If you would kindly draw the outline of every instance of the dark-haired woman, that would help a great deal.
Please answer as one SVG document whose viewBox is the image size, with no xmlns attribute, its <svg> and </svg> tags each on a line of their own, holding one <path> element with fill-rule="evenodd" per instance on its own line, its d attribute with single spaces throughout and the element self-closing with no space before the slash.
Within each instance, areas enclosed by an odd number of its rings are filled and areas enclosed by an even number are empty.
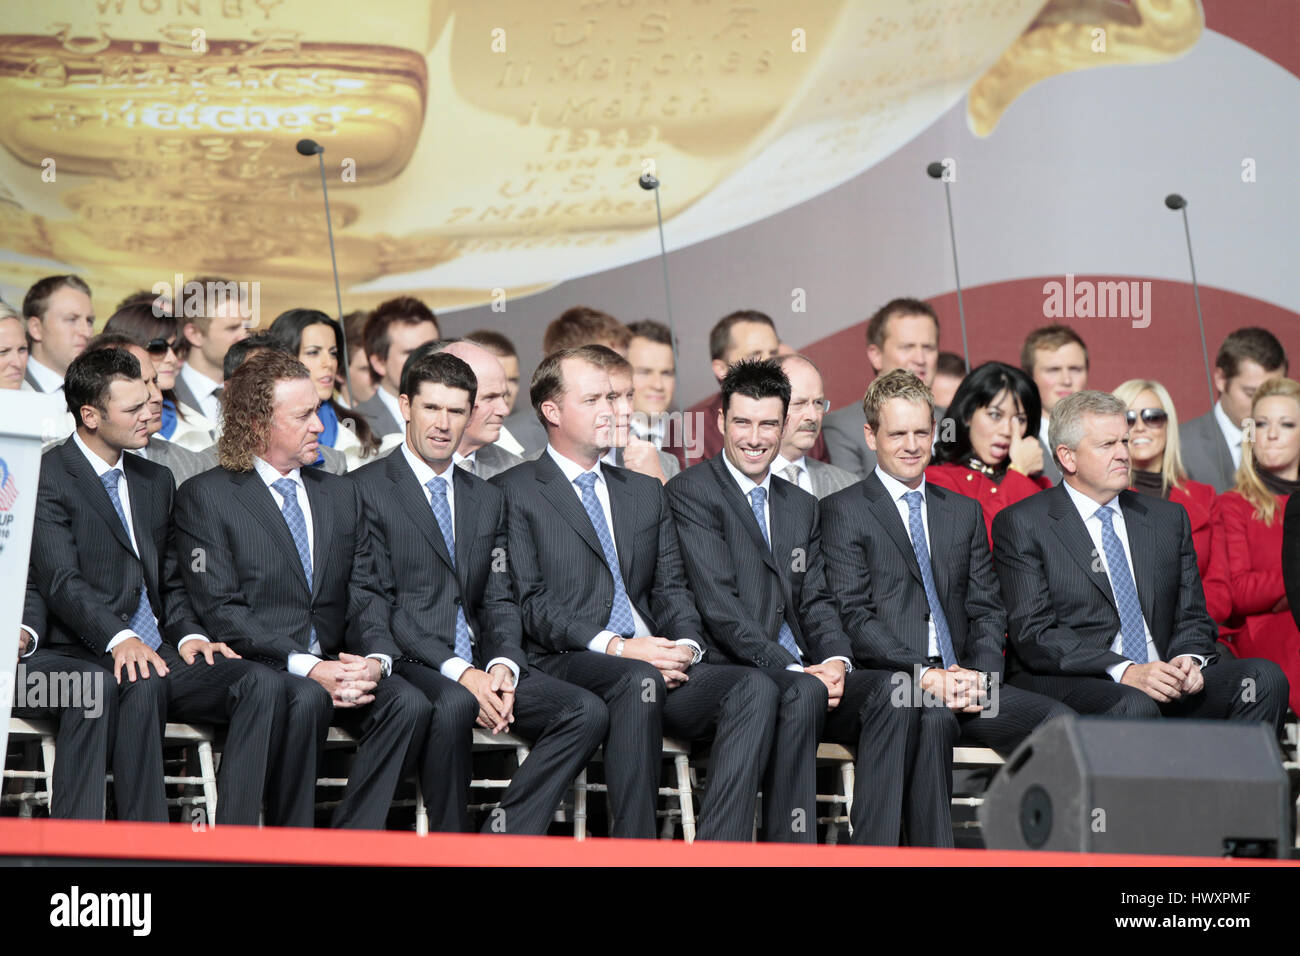
<svg viewBox="0 0 1300 956">
<path fill-rule="evenodd" d="M 127 335 L 147 351 L 157 370 L 158 385 L 163 394 L 162 428 L 158 436 L 194 451 L 201 451 L 213 445 L 214 424 L 200 412 L 178 401 L 174 389 L 181 363 L 175 351 L 181 325 L 162 304 L 139 293 L 126 299 L 108 320 L 103 331 Z"/>
<path fill-rule="evenodd" d="M 940 423 L 933 464 L 926 470 L 926 480 L 980 501 L 991 542 L 991 526 L 997 512 L 1051 485 L 1041 474 L 1044 456 L 1034 427 L 1040 419 L 1041 407 L 1037 389 L 1025 372 L 1000 362 L 989 362 L 974 369 L 959 385 L 945 419 Z"/>
<path fill-rule="evenodd" d="M 364 419 L 345 407 L 335 395 L 336 378 L 343 349 L 343 335 L 336 320 L 317 310 L 295 309 L 283 313 L 274 320 L 269 329 L 270 334 L 307 367 L 321 404 L 317 412 L 325 429 L 319 439 L 321 444 L 338 450 L 347 457 L 349 470 L 355 468 L 379 449 L 380 444 Z"/>
</svg>

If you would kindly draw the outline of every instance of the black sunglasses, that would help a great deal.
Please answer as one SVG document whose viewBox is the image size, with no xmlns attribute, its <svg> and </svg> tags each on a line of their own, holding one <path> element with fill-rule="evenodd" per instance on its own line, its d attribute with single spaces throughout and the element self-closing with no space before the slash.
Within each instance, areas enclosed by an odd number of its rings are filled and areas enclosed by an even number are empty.
<svg viewBox="0 0 1300 956">
<path fill-rule="evenodd" d="M 145 347 L 147 352 L 151 355 L 164 355 L 170 350 L 174 349 L 175 344 L 175 340 L 170 340 L 159 337 L 149 341 Z"/>
<path fill-rule="evenodd" d="M 1131 426 L 1135 424 L 1140 414 L 1142 421 L 1149 426 L 1162 427 L 1167 423 L 1168 415 L 1164 409 L 1158 408 L 1144 408 L 1139 411 L 1131 409 L 1127 410 L 1126 415 L 1127 424 Z"/>
</svg>

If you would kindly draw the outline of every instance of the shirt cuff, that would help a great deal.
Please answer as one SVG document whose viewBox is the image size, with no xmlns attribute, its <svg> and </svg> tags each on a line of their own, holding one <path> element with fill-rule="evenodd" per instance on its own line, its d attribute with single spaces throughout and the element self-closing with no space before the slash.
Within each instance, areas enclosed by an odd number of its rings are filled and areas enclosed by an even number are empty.
<svg viewBox="0 0 1300 956">
<path fill-rule="evenodd" d="M 678 645 L 683 645 L 691 647 L 694 652 L 694 658 L 691 665 L 699 663 L 702 659 L 704 652 L 698 643 L 691 639 L 677 639 L 674 643 Z"/>
<path fill-rule="evenodd" d="M 917 681 L 919 682 L 926 672 L 934 668 L 930 666 L 922 666 L 917 675 Z"/>
<path fill-rule="evenodd" d="M 291 653 L 287 661 L 287 668 L 290 673 L 296 676 L 307 677 L 314 666 L 322 661 L 313 654 L 299 653 Z"/>
<path fill-rule="evenodd" d="M 1123 675 L 1134 662 L 1130 660 L 1125 660 L 1106 669 L 1111 678 L 1117 683 L 1122 682 Z"/>
<path fill-rule="evenodd" d="M 1188 653 L 1175 656 L 1172 660 L 1176 660 L 1181 657 L 1190 657 L 1196 661 L 1199 667 L 1204 668 L 1207 664 L 1207 659 L 1201 655 Z"/>
<path fill-rule="evenodd" d="M 27 632 L 30 638 L 28 650 L 23 654 L 19 658 L 24 658 L 29 656 L 36 650 L 39 638 L 35 631 L 31 628 L 25 625 L 20 625 L 21 629 Z"/>
<path fill-rule="evenodd" d="M 853 666 L 851 660 L 843 656 L 832 656 L 823 661 L 823 664 L 828 663 L 831 661 L 839 661 L 844 663 L 847 674 L 853 672 Z"/>
<path fill-rule="evenodd" d="M 368 659 L 375 659 L 381 662 L 381 679 L 386 675 L 391 675 L 392 671 L 392 658 L 388 655 L 380 653 L 373 653 L 365 656 Z"/>
<path fill-rule="evenodd" d="M 785 669 L 789 671 L 800 673 L 804 672 L 804 667 L 797 663 L 792 663 L 787 665 Z"/>
<path fill-rule="evenodd" d="M 138 634 L 128 628 L 117 633 L 108 643 L 106 647 L 106 652 L 111 653 L 115 647 L 128 638 L 138 638 Z"/>
<path fill-rule="evenodd" d="M 510 659 L 503 657 L 497 657 L 489 661 L 485 669 L 490 672 L 493 666 L 500 664 L 504 664 L 512 672 L 514 687 L 518 686 L 520 673 L 518 665 Z"/>
<path fill-rule="evenodd" d="M 200 634 L 189 634 L 184 637 L 178 642 L 177 647 L 178 650 L 185 645 L 188 641 L 197 640 L 208 642 L 209 639 L 204 635 Z"/>
<path fill-rule="evenodd" d="M 607 630 L 602 630 L 587 644 L 588 650 L 600 653 L 609 653 L 608 649 L 611 641 L 621 636 L 614 632 Z"/>
<path fill-rule="evenodd" d="M 453 656 L 445 661 L 439 669 L 441 674 L 446 678 L 453 681 L 458 682 L 465 671 L 472 668 L 472 664 L 459 657 Z"/>
</svg>

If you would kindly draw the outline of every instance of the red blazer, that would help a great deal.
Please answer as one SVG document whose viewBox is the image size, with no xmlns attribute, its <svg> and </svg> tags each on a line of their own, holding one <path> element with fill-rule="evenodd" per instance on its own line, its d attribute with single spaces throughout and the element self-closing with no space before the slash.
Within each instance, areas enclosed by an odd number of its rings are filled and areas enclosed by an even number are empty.
<svg viewBox="0 0 1300 956">
<path fill-rule="evenodd" d="M 938 486 L 979 500 L 992 547 L 991 529 L 994 518 L 1001 510 L 1043 489 L 1051 487 L 1051 482 L 1044 478 L 1030 478 L 1018 472 L 1009 470 L 1000 484 L 994 483 L 991 478 L 962 464 L 951 463 L 931 465 L 926 470 L 926 480 Z"/>
<path fill-rule="evenodd" d="M 1290 703 L 1293 709 L 1300 706 L 1300 632 L 1289 609 L 1273 612 L 1273 606 L 1286 595 L 1281 564 L 1283 529 L 1282 515 L 1288 496 L 1278 496 L 1278 510 L 1271 525 L 1266 525 L 1256 518 L 1253 507 L 1234 490 L 1218 496 L 1213 514 L 1212 554 L 1211 565 L 1205 584 L 1207 607 L 1212 617 L 1226 624 L 1228 629 L 1237 629 L 1232 641 L 1238 656 L 1266 658 L 1278 663 L 1291 683 Z"/>
<path fill-rule="evenodd" d="M 1169 500 L 1183 505 L 1189 515 L 1193 542 L 1197 557 L 1198 569 L 1203 580 L 1208 572 L 1212 553 L 1211 539 L 1212 533 L 1212 518 L 1216 492 L 1212 486 L 1198 482 L 1186 480 L 1181 487 L 1175 486 L 1170 488 Z"/>
</svg>

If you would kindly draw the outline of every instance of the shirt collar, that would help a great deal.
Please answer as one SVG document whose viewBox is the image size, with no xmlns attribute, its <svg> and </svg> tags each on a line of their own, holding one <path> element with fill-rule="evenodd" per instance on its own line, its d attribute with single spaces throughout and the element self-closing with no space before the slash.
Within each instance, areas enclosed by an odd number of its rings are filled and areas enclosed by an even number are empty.
<svg viewBox="0 0 1300 956">
<path fill-rule="evenodd" d="M 27 369 L 36 380 L 43 392 L 50 393 L 60 392 L 64 386 L 64 377 L 33 358 L 28 357 Z"/>
<path fill-rule="evenodd" d="M 125 474 L 123 453 L 119 452 L 119 457 L 115 464 L 110 465 L 88 447 L 80 437 L 78 433 L 74 431 L 73 438 L 77 446 L 91 465 L 98 477 L 102 477 L 106 473 L 115 468 Z"/>
<path fill-rule="evenodd" d="M 1215 418 L 1230 447 L 1235 444 L 1240 446 L 1243 436 L 1243 429 L 1233 424 L 1231 420 L 1223 409 L 1221 400 L 1216 402 L 1213 410 Z"/>
<path fill-rule="evenodd" d="M 916 489 L 910 488 L 900 481 L 885 472 L 877 465 L 875 473 L 884 486 L 891 499 L 896 502 L 902 500 L 904 495 L 912 491 L 917 491 L 921 493 L 923 503 L 925 499 L 926 483 L 923 473 L 921 482 Z"/>
<path fill-rule="evenodd" d="M 560 453 L 548 443 L 546 450 L 571 484 L 575 482 L 577 477 L 589 471 Z M 598 480 L 603 483 L 604 478 L 599 459 L 590 471 L 596 475 Z"/>
<path fill-rule="evenodd" d="M 808 470 L 805 455 L 792 460 L 786 458 L 779 453 L 771 465 L 771 471 L 783 477 L 786 469 L 791 465 L 797 465 L 804 473 Z"/>
<path fill-rule="evenodd" d="M 295 468 L 286 475 L 282 475 L 275 467 L 259 457 L 255 456 L 253 460 L 254 469 L 269 489 L 274 482 L 287 477 L 305 490 L 305 486 L 302 480 L 300 468 Z"/>
<path fill-rule="evenodd" d="M 1117 494 L 1104 505 L 1100 505 L 1093 499 L 1079 491 L 1063 480 L 1059 483 L 1064 487 L 1080 516 L 1084 521 L 1095 516 L 1102 506 L 1109 508 L 1113 513 L 1122 517 L 1122 512 L 1120 508 Z"/>
<path fill-rule="evenodd" d="M 443 477 L 450 488 L 454 475 L 453 470 L 456 466 L 454 462 L 445 469 L 441 475 L 437 473 L 422 459 L 411 450 L 405 442 L 401 446 L 402 453 L 420 485 L 427 488 L 428 482 L 435 477 Z"/>
<path fill-rule="evenodd" d="M 201 400 L 210 396 L 215 389 L 222 387 L 223 383 L 215 381 L 204 374 L 199 372 L 192 366 L 187 363 L 181 367 L 181 374 L 190 386 L 197 399 Z"/>
<path fill-rule="evenodd" d="M 453 451 L 453 466 L 458 466 L 461 461 L 469 461 L 472 465 L 476 465 L 476 458 L 478 449 L 468 455 L 463 455 L 458 451 Z"/>
<path fill-rule="evenodd" d="M 766 495 L 770 493 L 770 485 L 772 470 L 770 465 L 761 483 L 756 483 L 737 469 L 729 460 L 724 450 L 720 453 L 725 466 L 740 488 L 745 497 L 749 498 L 751 492 L 756 488 L 762 487 Z"/>
<path fill-rule="evenodd" d="M 398 397 L 390 394 L 381 383 L 375 392 L 398 424 L 400 429 L 404 430 L 405 426 Z"/>
</svg>

